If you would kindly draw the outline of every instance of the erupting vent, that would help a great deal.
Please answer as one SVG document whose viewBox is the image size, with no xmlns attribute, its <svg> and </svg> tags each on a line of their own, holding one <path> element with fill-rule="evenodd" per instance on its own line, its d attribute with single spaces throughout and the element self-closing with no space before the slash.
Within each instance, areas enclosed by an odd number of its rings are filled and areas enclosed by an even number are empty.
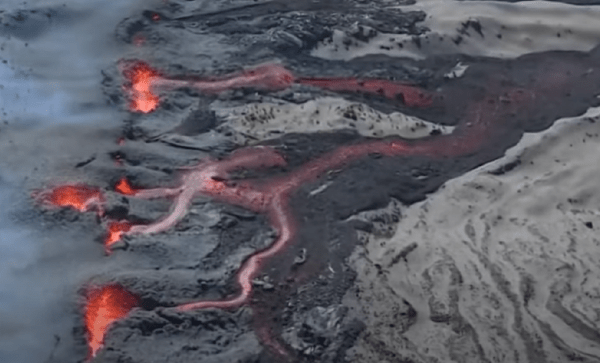
<svg viewBox="0 0 600 363">
<path fill-rule="evenodd" d="M 87 292 L 85 311 L 85 320 L 89 349 L 89 358 L 95 357 L 97 353 L 103 345 L 106 333 L 112 323 L 124 317 L 134 308 L 138 306 L 140 301 L 138 297 L 130 293 L 118 285 L 106 285 L 108 286 L 90 288 Z"/>
<path fill-rule="evenodd" d="M 42 203 L 46 205 L 57 207 L 69 207 L 77 210 L 83 212 L 96 208 L 100 210 L 102 203 L 104 203 L 104 198 L 100 190 L 96 188 L 81 184 L 76 185 L 69 185 L 59 186 L 53 189 L 46 191 L 40 191 L 34 192 L 33 197 Z"/>
<path fill-rule="evenodd" d="M 130 84 L 126 89 L 127 93 L 129 93 L 131 98 L 130 109 L 137 112 L 148 113 L 154 110 L 158 107 L 159 97 L 152 92 L 153 83 L 159 76 L 160 74 L 146 64 L 139 62 L 123 71 L 124 76 L 129 80 Z"/>
<path fill-rule="evenodd" d="M 111 221 L 108 225 L 108 232 L 107 236 L 105 240 L 105 249 L 107 254 L 111 254 L 111 246 L 120 240 L 122 235 L 130 230 L 132 226 L 132 223 L 125 221 Z"/>
<path fill-rule="evenodd" d="M 123 178 L 119 180 L 119 181 L 115 186 L 115 190 L 120 193 L 126 195 L 134 195 L 136 192 L 129 182 L 126 178 Z"/>
</svg>

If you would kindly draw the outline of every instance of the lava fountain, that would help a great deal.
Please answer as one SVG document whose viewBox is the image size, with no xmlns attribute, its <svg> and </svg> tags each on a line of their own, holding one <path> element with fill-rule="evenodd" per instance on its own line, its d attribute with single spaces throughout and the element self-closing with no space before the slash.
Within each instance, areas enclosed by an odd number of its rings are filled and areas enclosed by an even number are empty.
<svg viewBox="0 0 600 363">
<path fill-rule="evenodd" d="M 246 88 L 269 91 L 276 91 L 286 89 L 295 83 L 340 92 L 356 92 L 381 96 L 399 101 L 409 107 L 427 107 L 432 105 L 432 95 L 405 83 L 376 79 L 336 78 L 305 78 L 297 77 L 290 71 L 280 64 L 274 63 L 265 64 L 225 77 L 196 80 L 183 80 L 161 76 L 159 72 L 151 67 L 146 63 L 137 61 L 128 63 L 123 67 L 123 74 L 129 85 L 126 90 L 130 97 L 130 111 L 148 113 L 158 108 L 159 98 L 157 91 L 162 90 L 170 90 L 187 87 L 194 89 L 205 94 L 216 94 L 228 90 Z"/>
<path fill-rule="evenodd" d="M 140 299 L 135 295 L 127 291 L 122 287 L 118 285 L 107 285 L 100 287 L 93 287 L 88 290 L 86 296 L 86 304 L 84 314 L 85 324 L 89 349 L 89 354 L 88 359 L 95 357 L 97 353 L 102 347 L 104 343 L 104 338 L 107 331 L 114 322 L 126 316 L 131 310 L 139 305 Z"/>
</svg>

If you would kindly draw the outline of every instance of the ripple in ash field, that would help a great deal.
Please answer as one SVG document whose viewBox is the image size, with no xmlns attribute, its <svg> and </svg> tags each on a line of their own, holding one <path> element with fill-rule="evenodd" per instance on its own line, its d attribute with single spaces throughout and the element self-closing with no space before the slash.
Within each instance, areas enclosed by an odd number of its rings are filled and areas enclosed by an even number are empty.
<svg viewBox="0 0 600 363">
<path fill-rule="evenodd" d="M 344 304 L 351 307 L 349 314 L 362 317 L 368 327 L 351 353 L 355 362 L 400 362 L 394 356 L 410 357 L 414 362 L 537 362 L 558 363 L 570 361 L 597 363 L 600 359 L 600 312 L 598 308 L 600 269 L 600 241 L 597 236 L 600 220 L 599 166 L 597 160 L 600 129 L 600 109 L 596 108 L 581 117 L 558 121 L 551 129 L 539 134 L 529 134 L 503 158 L 446 183 L 444 187 L 424 201 L 405 208 L 393 202 L 387 209 L 366 213 L 358 218 L 386 220 L 381 216 L 402 215 L 398 225 L 383 223 L 370 234 L 363 234 L 366 244 L 362 250 L 356 250 L 351 262 L 358 274 L 356 288 L 346 295 Z"/>
</svg>

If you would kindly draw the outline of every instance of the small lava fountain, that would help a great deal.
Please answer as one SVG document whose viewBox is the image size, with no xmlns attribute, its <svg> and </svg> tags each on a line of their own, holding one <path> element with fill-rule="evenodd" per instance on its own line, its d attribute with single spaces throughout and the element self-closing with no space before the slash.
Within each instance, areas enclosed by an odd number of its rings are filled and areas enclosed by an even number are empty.
<svg viewBox="0 0 600 363">
<path fill-rule="evenodd" d="M 131 310 L 139 305 L 140 299 L 135 295 L 127 291 L 122 287 L 118 285 L 108 285 L 100 287 L 93 287 L 87 290 L 84 315 L 89 351 L 88 359 L 94 358 L 104 343 L 104 339 L 107 332 L 111 325 L 116 321 L 126 316 Z"/>
<path fill-rule="evenodd" d="M 111 254 L 111 248 L 114 244 L 120 240 L 124 233 L 128 232 L 132 228 L 132 223 L 128 221 L 111 221 L 108 225 L 108 232 L 105 241 L 105 249 L 107 254 Z"/>
<path fill-rule="evenodd" d="M 132 111 L 144 113 L 148 113 L 156 109 L 159 103 L 159 97 L 153 91 L 154 83 L 159 79 L 159 73 L 155 70 L 151 68 L 145 63 L 139 62 L 125 68 L 123 71 L 124 76 L 129 80 L 130 84 L 125 87 L 126 92 L 130 94 L 131 101 L 129 106 Z"/>
</svg>

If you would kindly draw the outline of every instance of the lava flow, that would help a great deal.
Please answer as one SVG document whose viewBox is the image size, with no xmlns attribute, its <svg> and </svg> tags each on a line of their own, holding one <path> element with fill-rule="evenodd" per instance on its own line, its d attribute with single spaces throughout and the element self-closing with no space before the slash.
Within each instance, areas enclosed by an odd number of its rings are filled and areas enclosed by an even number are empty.
<svg viewBox="0 0 600 363">
<path fill-rule="evenodd" d="M 56 207 L 69 207 L 77 210 L 81 212 L 85 212 L 95 208 L 96 208 L 100 214 L 102 211 L 102 205 L 104 202 L 104 197 L 101 191 L 97 188 L 81 184 L 75 185 L 67 185 L 59 186 L 49 190 L 43 191 L 37 191 L 33 193 L 33 197 L 44 204 Z"/>
<path fill-rule="evenodd" d="M 288 88 L 294 83 L 301 84 L 341 92 L 357 92 L 382 96 L 400 101 L 409 107 L 429 107 L 432 103 L 432 96 L 412 86 L 397 82 L 375 79 L 333 78 L 297 78 L 291 72 L 281 65 L 273 63 L 261 65 L 237 74 L 221 78 L 189 81 L 169 78 L 164 76 L 144 62 L 136 62 L 124 67 L 123 74 L 130 84 L 128 91 L 131 98 L 130 111 L 147 113 L 157 109 L 159 101 L 158 90 L 172 90 L 178 88 L 189 87 L 206 94 L 214 94 L 228 90 L 244 88 L 251 88 L 269 91 L 276 91 Z"/>
<path fill-rule="evenodd" d="M 236 279 L 239 289 L 237 294 L 220 300 L 206 300 L 179 305 L 176 310 L 183 311 L 211 308 L 232 309 L 248 303 L 252 293 L 252 284 L 265 262 L 285 249 L 296 236 L 297 229 L 294 215 L 289 205 L 289 197 L 306 183 L 315 181 L 329 170 L 342 168 L 370 154 L 378 154 L 386 156 L 425 156 L 433 158 L 455 157 L 474 152 L 488 139 L 493 136 L 493 127 L 497 120 L 515 112 L 534 97 L 533 93 L 514 92 L 510 89 L 504 89 L 500 95 L 493 95 L 471 105 L 465 114 L 467 118 L 457 127 L 452 135 L 440 135 L 419 141 L 410 141 L 398 138 L 365 142 L 350 146 L 340 147 L 309 162 L 286 175 L 264 182 L 245 180 L 229 182 L 229 173 L 237 169 L 250 169 L 287 166 L 284 157 L 269 147 L 252 147 L 240 149 L 223 160 L 205 160 L 184 175 L 179 187 L 142 190 L 134 190 L 126 180 L 122 179 L 115 187 L 116 191 L 129 196 L 148 199 L 174 196 L 174 204 L 169 215 L 153 224 L 129 226 L 111 234 L 109 247 L 122 235 L 145 235 L 164 231 L 172 227 L 185 216 L 194 197 L 201 195 L 267 215 L 278 236 L 271 246 L 255 253 L 246 259 L 238 271 Z M 356 92 L 371 93 L 398 101 L 409 107 L 429 107 L 432 103 L 433 96 L 417 88 L 385 80 L 323 79 L 297 78 L 279 64 L 261 66 L 243 74 L 219 80 L 205 81 L 182 81 L 155 77 L 137 89 L 191 87 L 209 93 L 241 87 L 252 87 L 273 90 L 285 88 L 294 82 L 340 92 Z M 276 340 L 266 336 L 265 345 L 282 358 L 287 357 L 286 349 Z M 143 77 L 130 78 L 136 88 L 135 78 L 147 82 Z M 148 72 L 149 66 L 145 65 L 136 68 Z M 511 94 L 526 95 L 511 99 Z M 506 102 L 500 101 L 503 96 Z"/>
<path fill-rule="evenodd" d="M 494 133 L 491 121 L 515 112 L 517 108 L 530 101 L 533 94 L 524 93 L 530 97 L 522 97 L 502 103 L 494 96 L 485 98 L 467 110 L 468 119 L 450 135 L 442 135 L 421 141 L 407 141 L 400 138 L 368 142 L 339 148 L 305 164 L 291 173 L 263 184 L 247 181 L 227 182 L 228 173 L 236 169 L 254 169 L 260 167 L 285 166 L 285 159 L 270 147 L 252 147 L 238 150 L 229 157 L 219 161 L 206 160 L 185 175 L 179 187 L 133 191 L 125 180 L 117 184 L 117 191 L 140 198 L 175 197 L 174 207 L 168 216 L 150 225 L 137 225 L 122 234 L 150 234 L 167 230 L 184 217 L 193 198 L 198 195 L 209 196 L 218 201 L 229 203 L 267 215 L 278 234 L 278 238 L 270 247 L 251 256 L 244 263 L 237 274 L 237 282 L 240 287 L 239 293 L 227 299 L 215 301 L 203 301 L 181 305 L 178 310 L 188 310 L 210 308 L 234 308 L 247 303 L 252 291 L 252 282 L 265 261 L 283 250 L 295 236 L 296 227 L 288 199 L 300 186 L 316 180 L 329 170 L 343 167 L 369 154 L 379 154 L 387 156 L 426 156 L 434 158 L 454 157 L 473 152 Z M 387 81 L 370 80 L 358 81 L 347 79 L 300 79 L 302 83 L 337 91 L 370 92 L 396 100 L 400 99 L 409 106 L 425 107 L 431 104 L 432 96 L 416 88 Z M 277 89 L 295 78 L 279 65 L 263 65 L 257 72 L 213 82 L 188 82 L 184 85 L 210 90 L 255 85 L 257 78 L 270 81 L 263 86 L 269 89 Z M 182 81 L 173 81 L 162 79 L 162 84 L 183 85 Z M 505 90 L 503 97 L 512 93 Z M 278 83 L 272 80 L 284 80 Z"/>
<path fill-rule="evenodd" d="M 253 292 L 252 282 L 267 261 L 281 252 L 296 238 L 298 232 L 296 220 L 289 200 L 303 185 L 317 181 L 331 170 L 344 168 L 372 154 L 388 157 L 405 157 L 416 156 L 437 160 L 474 154 L 483 148 L 483 144 L 502 136 L 498 134 L 518 114 L 529 112 L 531 105 L 546 107 L 540 100 L 561 97 L 564 89 L 572 84 L 561 84 L 563 77 L 550 79 L 542 78 L 529 89 L 514 88 L 501 81 L 494 83 L 487 94 L 483 94 L 460 111 L 461 121 L 450 135 L 437 135 L 418 140 L 408 140 L 397 137 L 365 141 L 339 147 L 285 173 L 281 170 L 288 167 L 285 157 L 270 147 L 258 146 L 239 149 L 221 160 L 205 159 L 195 167 L 187 169 L 178 186 L 173 188 L 135 189 L 124 177 L 115 186 L 115 191 L 133 198 L 173 198 L 173 206 L 170 213 L 162 219 L 147 225 L 135 225 L 127 221 L 109 222 L 105 245 L 108 250 L 124 235 L 146 235 L 163 231 L 172 227 L 186 215 L 193 199 L 197 196 L 204 196 L 266 215 L 278 236 L 272 245 L 253 254 L 244 261 L 236 276 L 238 290 L 236 294 L 219 300 L 206 300 L 188 303 L 175 307 L 180 311 L 210 308 L 234 309 L 248 303 Z M 267 64 L 232 76 L 200 81 L 183 81 L 164 77 L 144 63 L 138 63 L 124 70 L 124 76 L 130 81 L 131 111 L 150 112 L 158 107 L 157 90 L 189 87 L 211 94 L 230 89 L 249 87 L 265 90 L 281 90 L 295 83 L 340 92 L 358 92 L 374 94 L 400 102 L 409 107 L 429 107 L 435 102 L 452 102 L 451 97 L 437 97 L 417 88 L 390 81 L 370 79 L 360 80 L 345 78 L 299 78 L 279 64 Z M 106 330 L 114 321 L 123 318 L 140 300 L 120 287 L 112 286 L 90 290 L 85 315 L 91 358 L 102 346 Z M 103 200 L 99 190 L 83 186 L 66 186 L 47 193 L 45 198 L 55 205 L 68 206 L 84 211 Z M 279 168 L 281 173 L 269 180 L 261 179 L 231 180 L 231 173 L 241 169 L 249 169 Z M 265 332 L 262 339 L 282 356 L 286 351 Z M 579 87 L 586 79 L 573 78 Z"/>
<path fill-rule="evenodd" d="M 396 99 L 400 101 L 409 107 L 426 107 L 431 105 L 432 101 L 431 97 L 423 92 L 418 91 L 413 87 L 396 82 L 384 80 L 372 80 L 374 79 L 362 80 L 351 78 L 302 78 L 297 80 L 297 83 L 308 85 L 333 91 L 346 92 L 359 92 L 373 94 L 378 94 L 387 98 Z"/>
<path fill-rule="evenodd" d="M 95 357 L 97 353 L 102 347 L 104 343 L 104 338 L 107 331 L 114 322 L 126 316 L 131 310 L 139 305 L 140 301 L 139 297 L 127 291 L 122 287 L 118 285 L 106 285 L 108 286 L 95 287 L 88 290 L 86 296 L 85 317 L 85 321 L 89 350 L 89 359 Z"/>
</svg>

